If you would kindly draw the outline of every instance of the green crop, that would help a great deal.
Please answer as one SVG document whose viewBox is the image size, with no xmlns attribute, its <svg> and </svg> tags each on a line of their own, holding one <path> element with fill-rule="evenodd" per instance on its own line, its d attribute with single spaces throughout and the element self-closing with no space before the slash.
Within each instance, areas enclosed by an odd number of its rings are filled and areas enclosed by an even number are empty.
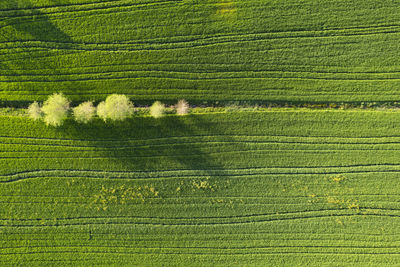
<svg viewBox="0 0 400 267">
<path fill-rule="evenodd" d="M 305 0 L 271 1 L 250 0 L 242 1 L 211 0 L 159 1 L 134 1 L 122 0 L 114 1 L 64 0 L 60 1 L 40 0 L 1 1 L 0 9 L 0 102 L 42 101 L 53 92 L 64 92 L 74 103 L 89 100 L 101 101 L 111 93 L 126 94 L 135 101 L 150 103 L 156 100 L 172 102 L 184 98 L 190 102 L 213 101 L 269 101 L 310 102 L 398 101 L 399 75 L 398 22 L 400 18 L 399 4 L 390 0 L 350 1 L 346 0 L 326 1 Z"/>
<path fill-rule="evenodd" d="M 399 223 L 398 176 L 400 169 L 400 131 L 397 127 L 399 112 L 383 111 L 334 111 L 274 110 L 269 111 L 192 114 L 180 117 L 171 115 L 158 119 L 147 116 L 137 116 L 124 122 L 105 124 L 98 118 L 87 124 L 81 124 L 69 119 L 59 128 L 47 127 L 42 123 L 20 116 L 0 116 L 0 221 L 1 263 L 5 265 L 14 264 L 37 264 L 108 265 L 229 266 L 233 264 L 262 266 L 267 263 L 274 266 L 321 265 L 335 266 L 369 264 L 396 264 L 400 263 L 397 236 Z"/>
<path fill-rule="evenodd" d="M 333 108 L 385 106 L 397 107 L 399 84 L 399 36 L 400 4 L 391 0 L 374 1 L 322 0 L 176 0 L 0 0 L 0 106 L 7 107 L 0 110 L 0 266 L 347 266 L 400 265 L 400 245 L 398 237 L 400 222 L 399 186 L 400 158 L 399 112 L 395 109 L 378 109 L 322 110 L 323 106 Z M 198 108 L 194 105 L 186 116 L 176 116 L 173 109 L 167 108 L 163 117 L 154 119 L 147 108 L 137 108 L 136 114 L 124 121 L 93 119 L 94 107 L 74 108 L 74 115 L 84 123 L 80 123 L 57 113 L 53 123 L 65 119 L 60 127 L 49 127 L 11 106 L 26 106 L 35 101 L 41 103 L 53 93 L 63 93 L 74 105 L 88 100 L 96 104 L 114 94 L 123 94 L 136 103 L 148 105 L 157 100 L 169 105 L 183 98 L 193 105 L 216 103 L 217 107 Z M 240 108 L 240 103 L 280 106 L 288 104 L 322 109 L 289 109 Z M 41 117 L 40 104 L 33 104 L 29 113 L 31 117 Z M 101 102 L 96 113 L 110 118 L 106 111 L 106 102 Z M 175 112 L 185 115 L 189 107 L 182 102 Z M 132 105 L 127 100 L 123 114 L 131 113 Z M 44 113 L 56 110 L 45 103 Z"/>
</svg>

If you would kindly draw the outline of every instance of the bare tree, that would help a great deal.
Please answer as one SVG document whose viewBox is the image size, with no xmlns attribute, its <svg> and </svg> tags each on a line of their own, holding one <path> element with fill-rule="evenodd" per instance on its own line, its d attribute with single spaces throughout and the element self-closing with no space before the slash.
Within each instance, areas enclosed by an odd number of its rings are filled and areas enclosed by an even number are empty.
<svg viewBox="0 0 400 267">
<path fill-rule="evenodd" d="M 187 101 L 183 99 L 181 100 L 179 100 L 177 104 L 175 106 L 176 111 L 177 115 L 185 115 L 189 113 L 189 105 Z"/>
</svg>

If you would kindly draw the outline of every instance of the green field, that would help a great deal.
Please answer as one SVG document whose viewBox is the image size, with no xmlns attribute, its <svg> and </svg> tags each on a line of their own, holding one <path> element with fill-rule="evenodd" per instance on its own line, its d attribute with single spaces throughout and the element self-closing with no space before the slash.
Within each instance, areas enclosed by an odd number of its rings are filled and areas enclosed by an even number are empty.
<svg viewBox="0 0 400 267">
<path fill-rule="evenodd" d="M 19 264 L 33 266 L 65 265 L 140 266 L 297 266 L 394 265 L 400 263 L 398 174 L 400 170 L 400 132 L 397 111 L 314 111 L 285 109 L 268 111 L 194 114 L 185 117 L 169 116 L 158 120 L 145 116 L 139 116 L 124 123 L 106 124 L 98 120 L 85 127 L 70 120 L 61 128 L 51 128 L 22 116 L 0 116 L 0 143 L 0 265 Z"/>
<path fill-rule="evenodd" d="M 230 1 L 226 0 L 185 0 L 181 1 L 143 0 L 119 0 L 111 1 L 89 0 L 24 0 L 10 1 L 2 0 L 0 4 L 0 101 L 4 104 L 43 100 L 51 93 L 62 91 L 74 101 L 92 100 L 103 100 L 109 93 L 121 93 L 129 95 L 135 101 L 174 101 L 180 98 L 200 102 L 204 101 L 307 102 L 391 102 L 399 100 L 397 91 L 400 85 L 399 49 L 400 35 L 400 4 L 391 0 L 337 0 L 333 1 L 315 0 L 289 0 L 285 1 L 263 0 Z"/>
<path fill-rule="evenodd" d="M 400 2 L 392 0 L 121 0 L 0 0 L 0 266 L 311 266 L 400 266 L 400 108 Z M 98 117 L 86 124 L 75 123 L 71 114 L 61 127 L 46 126 L 45 122 L 31 120 L 24 109 L 33 101 L 42 102 L 55 92 L 65 94 L 72 102 L 71 107 L 90 99 L 96 105 L 112 94 L 125 94 L 136 104 L 135 108 L 124 98 L 133 116 L 122 122 L 103 121 Z M 177 116 L 172 106 L 168 106 L 166 115 L 160 119 L 151 118 L 148 106 L 156 100 L 171 104 L 183 98 L 191 104 L 189 116 Z M 31 114 L 41 115 L 39 104 L 35 103 Z M 119 106 L 107 103 L 114 115 Z M 53 103 L 49 112 L 61 113 Z"/>
</svg>

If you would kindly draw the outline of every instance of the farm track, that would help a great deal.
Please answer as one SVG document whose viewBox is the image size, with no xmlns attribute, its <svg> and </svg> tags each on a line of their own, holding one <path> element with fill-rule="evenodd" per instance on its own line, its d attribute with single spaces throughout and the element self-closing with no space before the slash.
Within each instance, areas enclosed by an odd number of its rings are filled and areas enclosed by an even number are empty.
<svg viewBox="0 0 400 267">
<path fill-rule="evenodd" d="M 136 117 L 121 125 L 107 126 L 98 119 L 87 126 L 68 121 L 61 129 L 51 128 L 23 117 L 4 116 L 0 118 L 2 125 L 0 132 L 0 227 L 4 238 L 0 239 L 0 262 L 19 260 L 46 264 L 67 263 L 95 263 L 100 259 L 123 264 L 128 261 L 139 264 L 150 263 L 157 258 L 165 261 L 192 265 L 187 261 L 209 259 L 205 265 L 217 260 L 225 264 L 235 261 L 286 261 L 301 262 L 305 260 L 320 264 L 334 261 L 351 264 L 360 263 L 358 257 L 375 262 L 389 259 L 395 263 L 400 252 L 400 242 L 397 225 L 400 219 L 400 195 L 397 184 L 400 167 L 400 132 L 393 125 L 397 122 L 398 112 L 384 111 L 307 111 L 291 110 L 283 111 L 273 110 L 266 112 L 242 112 L 198 114 L 183 117 L 169 116 L 158 120 L 148 117 Z"/>
</svg>

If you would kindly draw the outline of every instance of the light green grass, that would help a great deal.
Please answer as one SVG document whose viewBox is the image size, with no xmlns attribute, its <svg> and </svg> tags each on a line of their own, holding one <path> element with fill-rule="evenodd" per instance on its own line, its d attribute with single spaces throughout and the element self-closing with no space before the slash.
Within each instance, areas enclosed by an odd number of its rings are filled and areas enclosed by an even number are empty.
<svg viewBox="0 0 400 267">
<path fill-rule="evenodd" d="M 20 0 L 0 2 L 0 101 L 43 101 L 50 93 L 62 91 L 74 101 L 104 100 L 107 95 L 114 93 L 127 94 L 135 101 L 175 101 L 182 98 L 192 101 L 270 101 L 309 102 L 398 101 L 399 76 L 399 4 L 389 0 L 379 1 L 317 1 L 313 0 L 267 1 L 254 0 L 242 1 L 209 0 L 203 1 L 188 0 L 182 1 L 136 1 L 120 0 L 116 1 L 74 0 Z"/>
<path fill-rule="evenodd" d="M 0 145 L 0 263 L 5 264 L 41 265 L 58 264 L 93 265 L 188 266 L 230 266 L 234 265 L 273 266 L 326 266 L 399 264 L 400 243 L 398 236 L 400 222 L 398 176 L 400 169 L 400 131 L 398 125 L 399 112 L 369 111 L 309 111 L 288 109 L 284 111 L 195 114 L 183 117 L 169 116 L 157 120 L 150 117 L 139 116 L 123 123 L 105 124 L 98 119 L 88 125 L 82 125 L 69 120 L 61 128 L 52 128 L 19 116 L 1 116 Z"/>
</svg>

